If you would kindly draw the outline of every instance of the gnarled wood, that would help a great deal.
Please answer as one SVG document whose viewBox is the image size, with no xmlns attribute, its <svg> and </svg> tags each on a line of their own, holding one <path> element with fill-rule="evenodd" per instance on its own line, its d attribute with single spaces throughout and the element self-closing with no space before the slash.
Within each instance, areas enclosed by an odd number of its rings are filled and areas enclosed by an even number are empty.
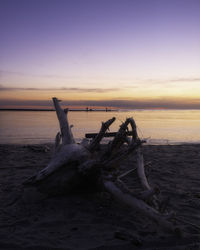
<svg viewBox="0 0 200 250">
<path fill-rule="evenodd" d="M 147 180 L 144 170 L 144 162 L 143 155 L 141 151 L 141 148 L 138 148 L 137 151 L 137 169 L 138 175 L 141 181 L 142 186 L 143 184 L 144 189 L 151 190 L 151 188 Z"/>
<path fill-rule="evenodd" d="M 61 109 L 61 108 L 59 104 L 59 100 L 55 97 L 54 96 L 53 101 L 54 105 L 59 122 L 61 133 L 62 139 L 62 143 L 63 145 L 67 144 L 71 144 L 76 142 L 75 141 L 72 134 L 71 129 L 68 122 L 67 116 L 68 110 L 64 109 L 66 110 Z"/>
<path fill-rule="evenodd" d="M 76 144 L 67 117 L 68 109 L 62 109 L 59 104 L 59 100 L 54 97 L 53 100 L 60 126 L 60 132 L 56 134 L 55 145 L 55 151 L 49 164 L 41 171 L 29 179 L 25 184 L 34 184 L 42 191 L 53 194 L 66 193 L 81 186 L 82 184 L 86 186 L 91 185 L 91 188 L 98 184 L 112 194 L 115 198 L 128 205 L 132 208 L 155 221 L 166 230 L 171 232 L 174 231 L 173 225 L 154 208 L 145 203 L 146 199 L 155 195 L 156 189 L 150 186 L 146 177 L 144 169 L 144 159 L 140 147 L 144 142 L 138 137 L 136 124 L 133 118 L 127 118 L 125 122 L 121 125 L 112 142 L 103 147 L 99 147 L 102 139 L 111 125 L 115 121 L 115 117 L 107 121 L 102 123 L 101 129 L 94 139 L 90 142 L 86 139 L 83 140 L 81 144 Z M 134 192 L 129 190 L 129 188 L 120 180 L 133 171 L 132 169 L 123 174 L 117 175 L 117 167 L 130 156 L 132 156 L 136 151 L 137 167 L 137 173 L 143 189 L 141 193 L 134 196 Z M 115 185 L 115 182 L 120 184 L 122 188 L 121 189 Z M 128 133 L 132 136 L 131 140 L 127 137 Z M 130 124 L 131 131 L 127 130 Z M 99 149 L 97 153 L 97 148 Z"/>
<path fill-rule="evenodd" d="M 105 189 L 113 195 L 116 199 L 132 208 L 136 211 L 152 219 L 153 220 L 165 230 L 169 232 L 174 232 L 176 229 L 171 223 L 166 220 L 153 208 L 147 205 L 145 202 L 134 197 L 129 194 L 124 193 L 111 181 L 104 181 L 104 185 Z"/>
<path fill-rule="evenodd" d="M 88 149 L 89 149 L 90 152 L 94 152 L 98 146 L 99 146 L 100 142 L 104 136 L 106 132 L 109 128 L 111 124 L 115 121 L 115 117 L 112 117 L 114 118 L 108 120 L 108 121 L 104 123 L 103 121 L 102 124 L 102 125 L 100 130 L 96 137 L 93 139 Z"/>
<path fill-rule="evenodd" d="M 59 132 L 57 133 L 55 141 L 55 151 L 53 156 L 49 164 L 45 168 L 25 182 L 27 184 L 40 182 L 45 179 L 52 174 L 57 171 L 59 171 L 60 168 L 65 167 L 67 168 L 72 162 L 77 162 L 77 164 L 79 164 L 86 160 L 89 156 L 89 152 L 88 151 L 84 146 L 77 144 L 76 144 L 71 131 L 71 125 L 70 127 L 68 121 L 67 117 L 68 109 L 62 109 L 59 104 L 59 100 L 58 99 L 54 97 L 53 100 L 60 126 L 61 133 Z M 77 171 L 75 167 L 73 171 Z M 61 137 L 62 139 L 62 144 L 61 141 Z"/>
</svg>

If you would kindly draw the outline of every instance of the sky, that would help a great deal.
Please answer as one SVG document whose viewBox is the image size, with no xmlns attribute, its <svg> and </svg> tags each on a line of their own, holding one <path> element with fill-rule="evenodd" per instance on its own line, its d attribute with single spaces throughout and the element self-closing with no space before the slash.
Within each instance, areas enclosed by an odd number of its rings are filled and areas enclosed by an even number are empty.
<svg viewBox="0 0 200 250">
<path fill-rule="evenodd" d="M 200 109 L 200 0 L 195 0 L 0 0 L 0 108 L 50 107 L 52 97 L 55 96 L 63 100 L 65 105 L 74 106 L 104 106 L 124 108 L 183 108 Z"/>
</svg>

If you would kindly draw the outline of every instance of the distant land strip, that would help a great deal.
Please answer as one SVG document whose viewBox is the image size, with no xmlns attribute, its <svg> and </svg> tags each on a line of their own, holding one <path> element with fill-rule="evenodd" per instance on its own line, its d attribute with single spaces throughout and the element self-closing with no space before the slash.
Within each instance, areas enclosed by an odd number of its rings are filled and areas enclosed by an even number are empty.
<svg viewBox="0 0 200 250">
<path fill-rule="evenodd" d="M 69 109 L 69 111 L 73 111 L 74 112 L 78 111 L 81 112 L 79 111 L 88 112 L 94 112 L 98 111 L 105 112 L 118 111 L 118 109 L 97 109 L 87 108 L 89 109 L 85 108 L 87 109 Z M 15 108 L 16 109 L 11 108 L 13 109 L 5 108 L 0 108 L 0 111 L 55 111 L 55 109 L 17 109 Z"/>
</svg>

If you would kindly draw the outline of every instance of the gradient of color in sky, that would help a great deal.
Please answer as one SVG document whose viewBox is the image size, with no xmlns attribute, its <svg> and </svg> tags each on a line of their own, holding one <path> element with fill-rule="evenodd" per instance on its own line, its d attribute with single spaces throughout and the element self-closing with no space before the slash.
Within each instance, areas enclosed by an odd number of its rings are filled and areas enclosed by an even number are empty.
<svg viewBox="0 0 200 250">
<path fill-rule="evenodd" d="M 66 105 L 82 105 L 105 106 L 136 108 L 200 108 L 200 0 L 195 0 L 16 0 L 0 0 L 0 107 L 16 107 L 49 106 L 52 95 L 65 100 Z"/>
</svg>

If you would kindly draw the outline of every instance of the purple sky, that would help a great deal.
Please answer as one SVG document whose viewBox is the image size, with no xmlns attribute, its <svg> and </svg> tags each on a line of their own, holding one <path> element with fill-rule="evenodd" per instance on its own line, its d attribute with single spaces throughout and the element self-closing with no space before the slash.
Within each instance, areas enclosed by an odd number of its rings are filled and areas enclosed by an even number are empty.
<svg viewBox="0 0 200 250">
<path fill-rule="evenodd" d="M 100 103 L 109 102 L 130 107 L 150 105 L 160 107 L 165 103 L 165 107 L 184 108 L 200 108 L 200 0 L 194 0 L 104 0 L 0 0 L 0 92 L 1 106 L 16 103 L 26 105 L 36 105 L 40 100 L 45 101 L 55 95 L 65 100 L 71 100 L 72 104 L 81 101 L 93 101 L 94 105 Z"/>
</svg>

